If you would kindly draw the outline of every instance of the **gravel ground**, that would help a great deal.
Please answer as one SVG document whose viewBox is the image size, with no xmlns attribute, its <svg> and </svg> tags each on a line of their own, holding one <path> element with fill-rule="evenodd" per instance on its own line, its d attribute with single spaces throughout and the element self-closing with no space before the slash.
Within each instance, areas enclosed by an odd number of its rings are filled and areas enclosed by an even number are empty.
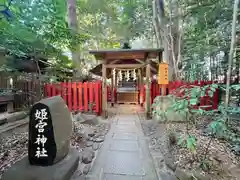
<svg viewBox="0 0 240 180">
<path fill-rule="evenodd" d="M 8 132 L 6 132 L 0 135 L 0 145 L 1 143 L 0 150 L 0 180 L 2 175 L 12 164 L 13 164 L 21 159 L 25 156 L 27 155 L 28 133 L 28 125 L 24 125 L 26 126 L 16 128 L 12 131 Z M 90 124 L 83 124 L 79 122 L 75 121 L 73 121 L 73 134 L 71 138 L 71 146 L 76 148 L 79 152 L 83 152 L 84 148 L 86 148 L 87 144 L 88 143 L 90 139 L 92 142 L 102 142 L 104 139 L 105 134 L 107 133 L 110 127 L 110 123 L 106 121 L 105 122 L 101 122 L 97 124 L 92 125 Z M 98 146 L 95 144 L 93 149 L 98 149 Z M 89 138 L 89 134 L 91 134 L 91 139 Z"/>
<path fill-rule="evenodd" d="M 210 146 L 209 143 L 211 138 L 208 136 L 204 136 L 201 129 L 197 129 L 194 127 L 189 127 L 189 134 L 194 135 L 197 139 L 197 152 L 196 152 L 198 161 L 192 159 L 197 157 L 193 157 L 192 153 L 185 148 L 182 148 L 178 146 L 173 146 L 173 151 L 174 157 L 176 161 L 177 166 L 183 169 L 187 169 L 189 170 L 194 169 L 198 169 L 201 164 L 201 159 L 205 156 L 207 147 L 209 147 L 208 151 L 207 156 L 207 161 L 210 165 L 210 169 L 206 170 L 210 176 L 214 179 L 219 180 L 240 180 L 240 157 L 235 155 L 230 149 L 226 143 L 217 139 L 212 139 Z M 179 133 L 179 135 L 184 135 L 185 131 L 181 130 L 186 129 L 186 125 L 182 124 L 175 124 L 170 126 L 172 130 Z M 201 173 L 206 173 L 205 171 Z"/>
<path fill-rule="evenodd" d="M 211 165 L 211 169 L 207 174 L 214 180 L 240 180 L 240 163 L 239 156 L 234 155 L 230 150 L 227 145 L 227 144 L 216 139 L 213 139 L 210 146 L 208 156 L 207 156 Z M 151 120 L 145 121 L 141 121 L 142 125 L 145 135 L 149 137 L 149 144 L 150 150 L 156 153 L 162 154 L 166 154 L 166 147 L 164 150 L 163 143 L 163 137 L 166 137 L 167 133 L 166 129 L 166 125 L 162 124 L 159 124 L 155 121 Z M 191 153 L 187 150 L 176 145 L 170 147 L 171 151 L 175 165 L 180 168 L 187 170 L 199 169 L 200 162 L 194 162 Z M 204 136 L 201 129 L 196 129 L 195 127 L 191 127 L 189 133 L 195 135 L 197 138 L 197 156 L 201 157 L 205 154 L 205 150 L 208 144 L 210 139 L 208 136 Z M 186 125 L 182 124 L 168 124 L 167 127 L 169 129 L 175 134 L 175 138 L 185 133 L 184 129 L 186 129 Z M 207 173 L 202 171 L 203 174 Z"/>
</svg>

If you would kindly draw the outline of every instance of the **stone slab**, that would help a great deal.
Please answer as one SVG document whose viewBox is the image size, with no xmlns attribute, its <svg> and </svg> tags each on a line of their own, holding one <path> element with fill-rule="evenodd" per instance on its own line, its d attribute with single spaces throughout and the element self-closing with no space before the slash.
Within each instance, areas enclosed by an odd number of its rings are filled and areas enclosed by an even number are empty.
<svg viewBox="0 0 240 180">
<path fill-rule="evenodd" d="M 2 180 L 70 180 L 71 177 L 77 168 L 79 163 L 79 155 L 78 151 L 74 149 L 70 149 L 70 150 L 66 157 L 62 160 L 55 164 L 51 166 L 44 166 L 46 167 L 40 166 L 33 166 L 29 164 L 28 158 L 27 156 L 22 159 L 15 164 L 8 170 L 7 170 L 5 174 L 3 175 Z"/>
<path fill-rule="evenodd" d="M 131 175 L 133 176 L 137 175 L 138 176 L 144 176 L 145 174 L 143 166 L 143 162 L 140 157 L 140 153 L 134 152 L 115 151 L 109 151 L 108 154 L 108 158 L 106 164 L 104 168 L 104 173 L 111 174 Z"/>
<path fill-rule="evenodd" d="M 127 132 L 134 133 L 138 132 L 138 130 L 136 126 L 134 125 L 116 125 L 116 131 Z"/>
<path fill-rule="evenodd" d="M 118 140 L 132 140 L 136 141 L 137 139 L 137 134 L 133 133 L 129 133 L 121 132 L 123 133 L 117 132 L 119 133 L 114 133 L 113 138 L 113 139 Z"/>
<path fill-rule="evenodd" d="M 126 115 L 127 116 L 122 116 L 117 119 L 120 121 L 134 121 L 138 118 L 136 116 L 132 116 Z"/>
<path fill-rule="evenodd" d="M 144 179 L 140 176 L 132 176 L 120 175 L 106 174 L 105 173 L 103 180 L 140 180 Z"/>
<path fill-rule="evenodd" d="M 139 149 L 139 147 L 137 141 L 132 141 L 120 140 L 116 140 L 112 142 L 109 147 L 109 150 L 118 151 L 116 150 L 121 151 L 138 151 Z"/>
<path fill-rule="evenodd" d="M 135 125 L 135 121 L 134 120 L 128 121 L 121 121 L 119 119 L 117 124 L 120 125 Z"/>
</svg>

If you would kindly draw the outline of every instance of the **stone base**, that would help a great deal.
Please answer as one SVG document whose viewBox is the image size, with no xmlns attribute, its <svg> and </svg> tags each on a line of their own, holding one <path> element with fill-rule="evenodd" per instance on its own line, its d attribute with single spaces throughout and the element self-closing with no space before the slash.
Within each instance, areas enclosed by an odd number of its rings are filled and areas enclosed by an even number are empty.
<svg viewBox="0 0 240 180">
<path fill-rule="evenodd" d="M 22 159 L 12 166 L 7 172 L 3 174 L 2 180 L 70 180 L 73 174 L 76 170 L 78 166 L 79 160 L 79 155 L 78 151 L 74 149 L 70 149 L 70 150 L 67 156 L 62 160 L 55 164 L 51 166 L 41 167 L 43 166 L 33 166 L 29 164 L 28 158 L 27 156 Z"/>
</svg>

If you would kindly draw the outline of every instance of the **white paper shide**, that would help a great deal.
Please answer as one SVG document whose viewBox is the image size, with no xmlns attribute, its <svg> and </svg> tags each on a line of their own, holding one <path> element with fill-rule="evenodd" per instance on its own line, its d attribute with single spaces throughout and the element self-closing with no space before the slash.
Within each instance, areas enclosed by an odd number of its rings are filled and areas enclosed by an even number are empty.
<svg viewBox="0 0 240 180">
<path fill-rule="evenodd" d="M 47 126 L 47 122 L 45 120 L 49 119 L 47 118 L 47 114 L 46 109 L 37 109 L 35 113 L 35 120 L 38 121 L 38 122 L 35 127 L 36 128 L 38 133 L 35 143 L 36 144 L 38 145 L 35 156 L 39 158 L 42 157 L 48 157 L 47 151 L 45 149 L 45 147 L 44 147 L 47 140 L 47 139 L 44 135 L 44 127 Z"/>
</svg>

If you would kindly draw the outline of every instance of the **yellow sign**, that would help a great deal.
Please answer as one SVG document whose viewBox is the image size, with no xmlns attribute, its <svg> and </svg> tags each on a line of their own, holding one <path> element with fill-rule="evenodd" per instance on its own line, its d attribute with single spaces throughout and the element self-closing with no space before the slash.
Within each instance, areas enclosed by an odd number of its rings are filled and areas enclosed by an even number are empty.
<svg viewBox="0 0 240 180">
<path fill-rule="evenodd" d="M 159 64 L 158 79 L 158 84 L 163 84 L 161 85 L 168 84 L 168 64 L 166 63 L 161 63 Z"/>
</svg>

